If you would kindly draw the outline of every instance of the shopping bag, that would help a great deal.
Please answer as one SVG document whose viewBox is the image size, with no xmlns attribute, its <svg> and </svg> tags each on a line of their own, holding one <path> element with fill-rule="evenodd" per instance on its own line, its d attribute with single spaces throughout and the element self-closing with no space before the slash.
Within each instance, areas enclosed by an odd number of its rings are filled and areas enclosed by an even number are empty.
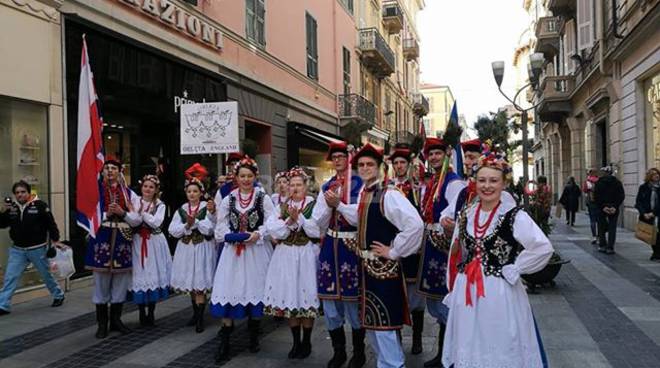
<svg viewBox="0 0 660 368">
<path fill-rule="evenodd" d="M 638 220 L 635 230 L 635 237 L 640 240 L 651 246 L 654 246 L 656 242 L 657 230 L 655 226 Z"/>
<path fill-rule="evenodd" d="M 563 206 L 561 204 L 557 203 L 555 210 L 555 218 L 561 218 Z"/>
<path fill-rule="evenodd" d="M 69 277 L 75 273 L 75 268 L 73 258 L 73 253 L 71 247 L 64 247 L 61 249 L 57 248 L 55 257 L 50 260 L 50 269 L 53 274 L 58 278 L 64 279 Z"/>
</svg>

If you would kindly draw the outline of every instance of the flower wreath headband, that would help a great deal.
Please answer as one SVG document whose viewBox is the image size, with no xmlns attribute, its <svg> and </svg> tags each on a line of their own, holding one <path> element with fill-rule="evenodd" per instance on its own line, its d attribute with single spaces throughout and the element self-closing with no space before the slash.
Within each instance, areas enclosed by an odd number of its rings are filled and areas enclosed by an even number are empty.
<svg viewBox="0 0 660 368">
<path fill-rule="evenodd" d="M 201 192 L 205 192 L 205 188 L 201 180 L 195 177 L 193 177 L 191 178 L 186 180 L 185 182 L 184 189 L 186 189 L 191 185 L 196 185 L 200 188 Z"/>
<path fill-rule="evenodd" d="M 307 182 L 309 178 L 308 174 L 304 171 L 304 169 L 298 166 L 296 166 L 292 168 L 286 174 L 288 179 L 290 180 L 295 177 L 300 177 L 304 180 L 303 181 Z"/>
<path fill-rule="evenodd" d="M 284 178 L 288 180 L 289 180 L 289 172 L 285 171 L 281 171 L 277 173 L 276 174 L 274 180 L 276 183 L 279 179 Z"/>
<path fill-rule="evenodd" d="M 247 155 L 245 155 L 242 159 L 235 164 L 234 168 L 234 172 L 238 177 L 238 171 L 241 167 L 245 167 L 253 171 L 256 177 L 257 176 L 259 175 L 259 171 L 258 166 L 255 160 L 251 158 Z"/>
<path fill-rule="evenodd" d="M 156 188 L 160 186 L 160 182 L 159 178 L 155 175 L 150 174 L 146 174 L 139 182 L 140 186 L 141 185 L 146 181 L 150 181 L 155 184 Z"/>
</svg>

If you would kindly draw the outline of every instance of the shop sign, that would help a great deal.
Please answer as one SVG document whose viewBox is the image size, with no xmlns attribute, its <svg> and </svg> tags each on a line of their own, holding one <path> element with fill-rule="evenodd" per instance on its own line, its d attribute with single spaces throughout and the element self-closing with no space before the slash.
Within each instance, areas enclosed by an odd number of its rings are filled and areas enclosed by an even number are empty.
<svg viewBox="0 0 660 368">
<path fill-rule="evenodd" d="M 198 103 L 198 102 L 188 98 L 188 93 L 185 89 L 183 92 L 183 96 L 174 96 L 174 113 L 178 113 L 180 107 L 185 104 L 191 104 Z M 206 102 L 205 98 L 200 102 L 204 103 Z"/>
<path fill-rule="evenodd" d="M 219 49 L 223 48 L 223 33 L 212 25 L 196 16 L 177 6 L 170 0 L 116 0 L 122 3 L 132 6 L 133 8 L 153 17 L 161 22 L 182 33 L 192 37 L 212 47 Z"/>
<path fill-rule="evenodd" d="M 206 154 L 238 152 L 239 148 L 238 103 L 234 101 L 230 102 L 198 103 L 181 105 L 180 130 L 181 142 L 181 154 Z"/>
</svg>

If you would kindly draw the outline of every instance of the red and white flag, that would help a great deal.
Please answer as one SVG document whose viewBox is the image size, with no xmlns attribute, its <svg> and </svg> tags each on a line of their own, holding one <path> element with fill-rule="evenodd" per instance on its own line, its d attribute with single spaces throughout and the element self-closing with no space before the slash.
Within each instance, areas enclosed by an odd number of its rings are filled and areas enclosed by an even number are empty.
<svg viewBox="0 0 660 368">
<path fill-rule="evenodd" d="M 99 184 L 99 177 L 104 161 L 102 134 L 103 123 L 99 113 L 98 102 L 93 80 L 93 76 L 89 62 L 85 37 L 83 35 L 79 86 L 78 107 L 77 167 L 76 194 L 77 224 L 88 232 L 94 238 L 102 220 L 101 203 Z"/>
</svg>

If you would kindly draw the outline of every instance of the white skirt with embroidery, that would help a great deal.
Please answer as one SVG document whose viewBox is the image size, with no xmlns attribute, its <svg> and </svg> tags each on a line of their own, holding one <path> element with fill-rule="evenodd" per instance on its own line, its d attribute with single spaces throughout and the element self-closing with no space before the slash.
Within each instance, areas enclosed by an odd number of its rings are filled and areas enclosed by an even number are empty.
<svg viewBox="0 0 660 368">
<path fill-rule="evenodd" d="M 536 336 L 531 307 L 524 287 L 520 279 L 513 286 L 503 278 L 492 276 L 483 276 L 485 296 L 477 299 L 475 283 L 470 288 L 472 306 L 466 306 L 466 289 L 467 279 L 464 273 L 458 273 L 453 291 L 445 297 L 444 302 L 449 308 L 449 312 L 443 349 L 442 362 L 445 367 L 468 368 L 542 368 L 541 354 Z"/>
<path fill-rule="evenodd" d="M 168 288 L 170 284 L 172 268 L 172 258 L 166 238 L 164 234 L 152 234 L 147 241 L 147 251 L 144 258 L 144 266 L 142 263 L 142 237 L 136 233 L 133 238 L 133 245 L 132 258 L 133 262 L 132 273 L 132 284 L 131 291 L 136 292 L 141 292 L 154 291 L 160 288 Z"/>
<path fill-rule="evenodd" d="M 319 246 L 309 241 L 305 246 L 292 246 L 281 244 L 276 246 L 267 272 L 264 304 L 272 309 L 289 310 L 303 310 L 318 309 L 319 305 L 317 290 L 317 262 L 319 251 Z"/>
<path fill-rule="evenodd" d="M 175 289 L 183 292 L 200 291 L 208 291 L 212 289 L 217 256 L 216 244 L 214 240 L 206 240 L 197 244 L 190 243 L 186 244 L 181 241 L 177 242 L 172 268 L 171 286 Z"/>
<path fill-rule="evenodd" d="M 264 289 L 268 267 L 273 249 L 269 241 L 260 238 L 255 244 L 247 245 L 239 256 L 236 251 L 237 245 L 230 243 L 225 243 L 218 263 L 213 282 L 213 290 L 210 303 L 223 305 L 228 304 L 233 306 L 263 303 Z"/>
</svg>

